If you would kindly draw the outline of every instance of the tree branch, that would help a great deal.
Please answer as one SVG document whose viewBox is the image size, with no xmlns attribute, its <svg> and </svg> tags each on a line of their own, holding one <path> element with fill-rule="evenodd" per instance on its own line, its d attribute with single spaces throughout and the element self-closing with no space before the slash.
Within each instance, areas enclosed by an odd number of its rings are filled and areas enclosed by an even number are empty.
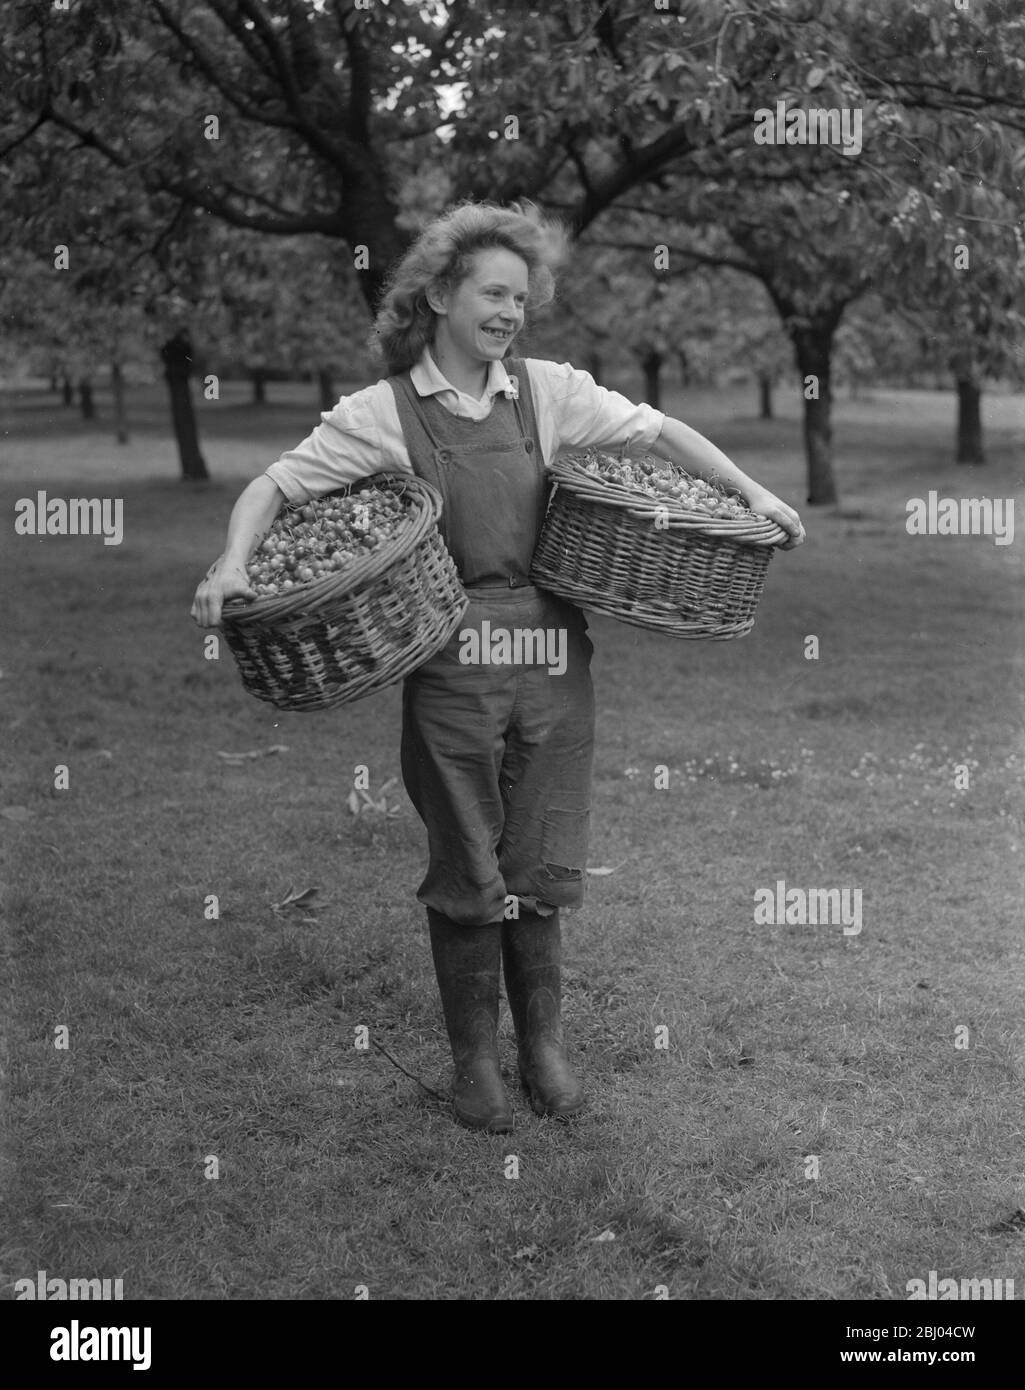
<svg viewBox="0 0 1025 1390">
<path fill-rule="evenodd" d="M 78 137 L 83 144 L 96 150 L 117 167 L 126 170 L 137 169 L 148 189 L 169 194 L 191 205 L 213 213 L 234 226 L 275 235 L 287 235 L 317 232 L 332 236 L 340 235 L 340 212 L 297 214 L 281 213 L 275 217 L 249 213 L 210 193 L 208 184 L 201 188 L 166 176 L 160 170 L 160 166 L 147 159 L 133 161 L 94 132 L 81 126 L 70 118 L 55 110 L 50 113 L 54 123 Z M 248 192 L 241 197 L 249 198 Z"/>
<path fill-rule="evenodd" d="M 650 179 L 669 164 L 695 153 L 697 149 L 688 133 L 680 126 L 673 126 L 647 145 L 635 150 L 630 161 L 624 161 L 611 173 L 594 185 L 591 193 L 580 200 L 576 218 L 578 230 L 582 231 L 623 192 Z M 718 138 L 720 143 L 740 129 L 749 128 L 751 114 L 745 113 L 722 131 Z"/>
<path fill-rule="evenodd" d="M 684 255 L 696 263 L 721 268 L 730 268 L 760 278 L 760 272 L 754 264 L 723 253 L 705 253 L 688 248 L 687 249 L 674 247 L 670 244 L 670 255 Z M 606 241 L 589 238 L 578 243 L 581 249 L 591 246 L 617 251 L 636 251 L 651 255 L 656 243 L 640 243 L 617 241 Z M 656 273 L 670 275 L 674 272 L 665 271 Z"/>
<path fill-rule="evenodd" d="M 372 108 L 373 94 L 371 57 L 358 24 L 350 24 L 345 30 L 345 41 L 350 67 L 349 122 L 352 136 L 365 146 L 369 141 L 369 115 Z"/>
<path fill-rule="evenodd" d="M 245 24 L 240 15 L 251 19 L 269 57 L 275 77 L 283 95 L 285 106 L 292 116 L 291 127 L 311 149 L 344 175 L 350 176 L 361 161 L 359 143 L 353 141 L 344 127 L 338 130 L 339 143 L 332 142 L 308 115 L 278 35 L 268 21 L 266 14 L 256 0 L 233 0 L 237 10 L 231 9 L 227 0 L 206 0 L 223 24 L 235 38 L 244 43 Z"/>
<path fill-rule="evenodd" d="M 223 67 L 219 67 L 207 54 L 193 37 L 175 20 L 161 0 L 150 0 L 165 26 L 172 33 L 179 44 L 193 59 L 204 76 L 235 108 L 242 115 L 256 123 L 294 130 L 295 124 L 293 120 L 273 117 L 244 99 L 236 90 L 229 86 L 223 74 Z"/>
<path fill-rule="evenodd" d="M 590 198 L 593 193 L 593 185 L 584 159 L 570 138 L 565 141 L 565 148 L 568 156 L 575 167 L 586 198 Z"/>
<path fill-rule="evenodd" d="M 36 119 L 28 128 L 5 145 L 0 146 L 0 161 L 20 145 L 29 139 L 39 129 L 46 123 L 49 118 L 48 110 L 44 108 Z"/>
</svg>

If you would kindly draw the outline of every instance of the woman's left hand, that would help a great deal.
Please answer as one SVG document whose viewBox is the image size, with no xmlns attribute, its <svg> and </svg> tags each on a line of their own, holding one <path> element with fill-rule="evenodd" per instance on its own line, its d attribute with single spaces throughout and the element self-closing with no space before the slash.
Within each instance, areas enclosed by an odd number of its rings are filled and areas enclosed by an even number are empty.
<svg viewBox="0 0 1025 1390">
<path fill-rule="evenodd" d="M 754 485 L 744 489 L 745 501 L 752 511 L 773 521 L 788 533 L 789 539 L 778 548 L 784 550 L 792 549 L 804 542 L 806 534 L 798 514 L 795 510 L 762 486 Z"/>
</svg>

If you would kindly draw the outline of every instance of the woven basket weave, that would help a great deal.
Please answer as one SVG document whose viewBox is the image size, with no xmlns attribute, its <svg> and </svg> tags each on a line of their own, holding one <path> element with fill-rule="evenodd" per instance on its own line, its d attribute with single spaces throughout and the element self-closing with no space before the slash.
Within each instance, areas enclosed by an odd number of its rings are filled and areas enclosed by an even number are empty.
<svg viewBox="0 0 1025 1390">
<path fill-rule="evenodd" d="M 454 563 L 437 528 L 442 502 L 436 490 L 418 477 L 402 474 L 377 474 L 333 495 L 357 495 L 361 487 L 371 484 L 399 495 L 405 501 L 405 522 L 399 533 L 336 574 L 276 596 L 224 605 L 221 630 L 234 655 L 245 687 L 255 696 L 287 711 L 324 709 L 356 701 L 404 678 L 444 646 L 469 604 Z"/>
<path fill-rule="evenodd" d="M 672 498 L 658 500 L 586 471 L 587 454 L 564 455 L 553 463 L 554 487 L 545 522 L 532 560 L 531 577 L 537 584 L 573 602 L 631 624 L 681 638 L 723 640 L 743 636 L 751 630 L 773 548 L 787 540 L 787 532 L 764 517 L 714 518 L 685 508 Z"/>
</svg>

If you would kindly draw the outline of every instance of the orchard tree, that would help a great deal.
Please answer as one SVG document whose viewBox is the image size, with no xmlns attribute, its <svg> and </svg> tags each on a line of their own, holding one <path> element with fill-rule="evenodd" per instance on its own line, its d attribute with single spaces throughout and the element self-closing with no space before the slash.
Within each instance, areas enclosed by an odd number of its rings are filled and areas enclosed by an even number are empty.
<svg viewBox="0 0 1025 1390">
<path fill-rule="evenodd" d="M 559 299 L 568 305 L 571 316 L 608 347 L 614 347 L 620 361 L 624 353 L 641 369 L 643 399 L 658 410 L 661 406 L 662 373 L 667 362 L 677 357 L 685 337 L 682 310 L 682 289 L 679 279 L 670 279 L 658 269 L 659 256 L 648 257 L 647 262 L 615 245 L 598 246 L 585 238 L 576 243 L 570 272 L 563 277 Z"/>
<path fill-rule="evenodd" d="M 980 395 L 985 377 L 1021 377 L 1022 359 L 1025 200 L 1025 7 L 1020 3 L 971 3 L 937 6 L 916 0 L 891 17 L 892 29 L 879 30 L 870 4 L 852 16 L 850 35 L 867 70 L 883 59 L 887 93 L 885 136 L 865 163 L 867 178 L 852 186 L 884 225 L 886 256 L 874 281 L 881 301 L 907 318 L 946 360 L 958 393 L 957 459 L 967 463 L 982 462 Z M 893 32 L 905 35 L 905 42 L 890 45 Z"/>
<path fill-rule="evenodd" d="M 66 168 L 60 150 L 47 131 L 13 161 L 0 164 L 0 214 L 8 227 L 17 229 L 17 240 L 4 258 L 8 269 L 0 289 L 0 306 L 9 339 L 21 356 L 40 351 L 46 360 L 60 362 L 77 378 L 84 415 L 92 418 L 92 380 L 98 368 L 109 367 L 118 440 L 126 443 L 125 366 L 130 361 L 154 354 L 162 326 L 171 334 L 195 265 L 195 238 L 188 238 L 191 213 L 172 200 L 148 200 L 130 185 L 109 180 L 105 162 L 87 154 Z M 201 476 L 202 459 L 188 461 Z"/>
<path fill-rule="evenodd" d="M 646 230 L 648 239 L 628 243 L 639 255 L 649 254 L 657 244 L 668 248 L 669 266 L 723 268 L 760 281 L 790 340 L 803 398 L 803 433 L 807 467 L 809 503 L 824 504 L 838 501 L 832 459 L 832 343 L 845 308 L 867 289 L 872 279 L 863 248 L 871 226 L 862 209 L 841 193 L 830 200 L 820 193 L 807 194 L 783 181 L 763 190 L 745 185 L 722 185 L 710 179 L 698 190 L 688 189 L 682 200 L 682 216 L 703 217 L 704 228 L 686 231 L 681 220 L 640 219 L 632 234 Z"/>
<path fill-rule="evenodd" d="M 835 375 L 838 381 L 847 383 L 852 396 L 860 395 L 866 387 L 879 386 L 895 389 L 934 383 L 934 379 L 922 370 L 926 364 L 922 335 L 878 293 L 870 293 L 850 308 L 837 332 L 834 347 Z"/>
<path fill-rule="evenodd" d="M 870 290 L 882 294 L 886 285 L 922 286 L 921 278 L 907 273 L 908 245 L 903 229 L 904 208 L 916 207 L 923 238 L 930 238 L 933 256 L 942 244 L 949 192 L 968 186 L 978 172 L 980 140 L 999 172 L 997 183 L 1004 193 L 1017 182 L 1020 195 L 1020 141 L 1011 132 L 1020 129 L 1025 103 L 1010 83 L 1025 61 L 984 47 L 969 52 L 968 37 L 981 42 L 985 23 L 1011 39 L 1025 38 L 1021 15 L 967 19 L 950 12 L 937 19 L 912 5 L 904 18 L 884 27 L 866 23 L 873 8 L 839 17 L 877 56 L 877 63 L 854 69 L 836 43 L 823 33 L 811 34 L 794 61 L 784 64 L 776 91 L 765 90 L 758 99 L 762 125 L 745 143 L 734 143 L 723 162 L 718 154 L 695 153 L 684 172 L 669 177 L 659 196 L 640 201 L 647 241 L 638 240 L 636 250 L 648 254 L 656 241 L 670 245 L 671 254 L 697 264 L 730 268 L 761 280 L 789 334 L 803 396 L 809 503 L 835 503 L 838 496 L 832 458 L 831 402 L 833 344 L 845 312 Z M 933 50 L 952 76 L 949 89 L 928 82 L 898 48 L 886 58 L 896 30 Z M 827 117 L 827 134 L 833 134 L 824 144 L 808 139 L 807 112 L 819 110 Z M 829 132 L 829 113 L 847 112 L 850 126 Z M 988 291 L 986 318 L 991 325 L 1000 296 Z M 1019 280 L 1014 263 L 1001 260 L 1012 286 Z M 992 219 L 992 207 L 974 209 L 974 216 Z"/>
<path fill-rule="evenodd" d="M 677 351 L 685 381 L 717 382 L 725 372 L 747 371 L 757 385 L 759 418 L 772 419 L 772 390 L 786 371 L 788 346 L 773 304 L 761 284 L 747 275 L 731 270 L 698 265 L 683 257 L 683 270 L 674 269 L 682 260 L 678 255 L 669 260 L 666 274 L 682 281 L 677 332 Z"/>
<path fill-rule="evenodd" d="M 369 315 L 354 272 L 333 244 L 322 238 L 272 238 L 220 228 L 216 234 L 210 278 L 214 291 L 203 325 L 205 349 L 226 364 L 242 364 L 254 380 L 254 404 L 263 403 L 263 381 L 268 372 L 315 377 L 322 409 L 331 409 L 337 398 L 337 378 L 355 379 L 366 373 Z"/>
<path fill-rule="evenodd" d="M 1009 379 L 1020 384 L 1025 375 L 1025 151 L 1011 149 L 982 127 L 967 170 L 950 165 L 935 181 L 936 205 L 928 205 L 917 190 L 910 190 L 893 217 L 900 243 L 895 263 L 898 272 L 888 286 L 889 308 L 914 327 L 922 339 L 928 361 L 945 369 L 953 377 L 958 400 L 956 462 L 980 466 L 985 460 L 982 432 L 981 399 L 985 380 Z"/>
<path fill-rule="evenodd" d="M 424 164 L 424 143 L 442 148 L 434 132 L 442 124 L 440 91 L 446 54 L 483 32 L 487 18 L 472 4 L 454 5 L 447 20 L 437 5 L 363 7 L 347 0 L 326 6 L 299 0 L 142 0 L 132 8 L 107 0 L 59 11 L 24 0 L 11 0 L 4 87 L 17 106 L 10 124 L 20 126 L 7 151 L 49 129 L 62 133 L 67 155 L 86 148 L 106 160 L 110 177 L 132 180 L 149 196 L 165 196 L 239 229 L 276 236 L 320 234 L 347 243 L 366 298 L 372 301 L 388 264 L 409 244 L 396 191 L 404 173 Z"/>
</svg>

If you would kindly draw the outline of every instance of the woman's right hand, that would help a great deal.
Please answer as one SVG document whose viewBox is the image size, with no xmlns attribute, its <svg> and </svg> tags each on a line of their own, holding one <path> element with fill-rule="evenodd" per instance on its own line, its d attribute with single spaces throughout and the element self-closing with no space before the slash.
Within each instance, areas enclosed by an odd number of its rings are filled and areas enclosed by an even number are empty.
<svg viewBox="0 0 1025 1390">
<path fill-rule="evenodd" d="M 213 627 L 219 625 L 223 604 L 233 598 L 255 599 L 257 595 L 251 587 L 243 566 L 236 564 L 225 564 L 222 556 L 210 569 L 198 588 L 190 612 L 195 622 L 202 627 Z"/>
</svg>

